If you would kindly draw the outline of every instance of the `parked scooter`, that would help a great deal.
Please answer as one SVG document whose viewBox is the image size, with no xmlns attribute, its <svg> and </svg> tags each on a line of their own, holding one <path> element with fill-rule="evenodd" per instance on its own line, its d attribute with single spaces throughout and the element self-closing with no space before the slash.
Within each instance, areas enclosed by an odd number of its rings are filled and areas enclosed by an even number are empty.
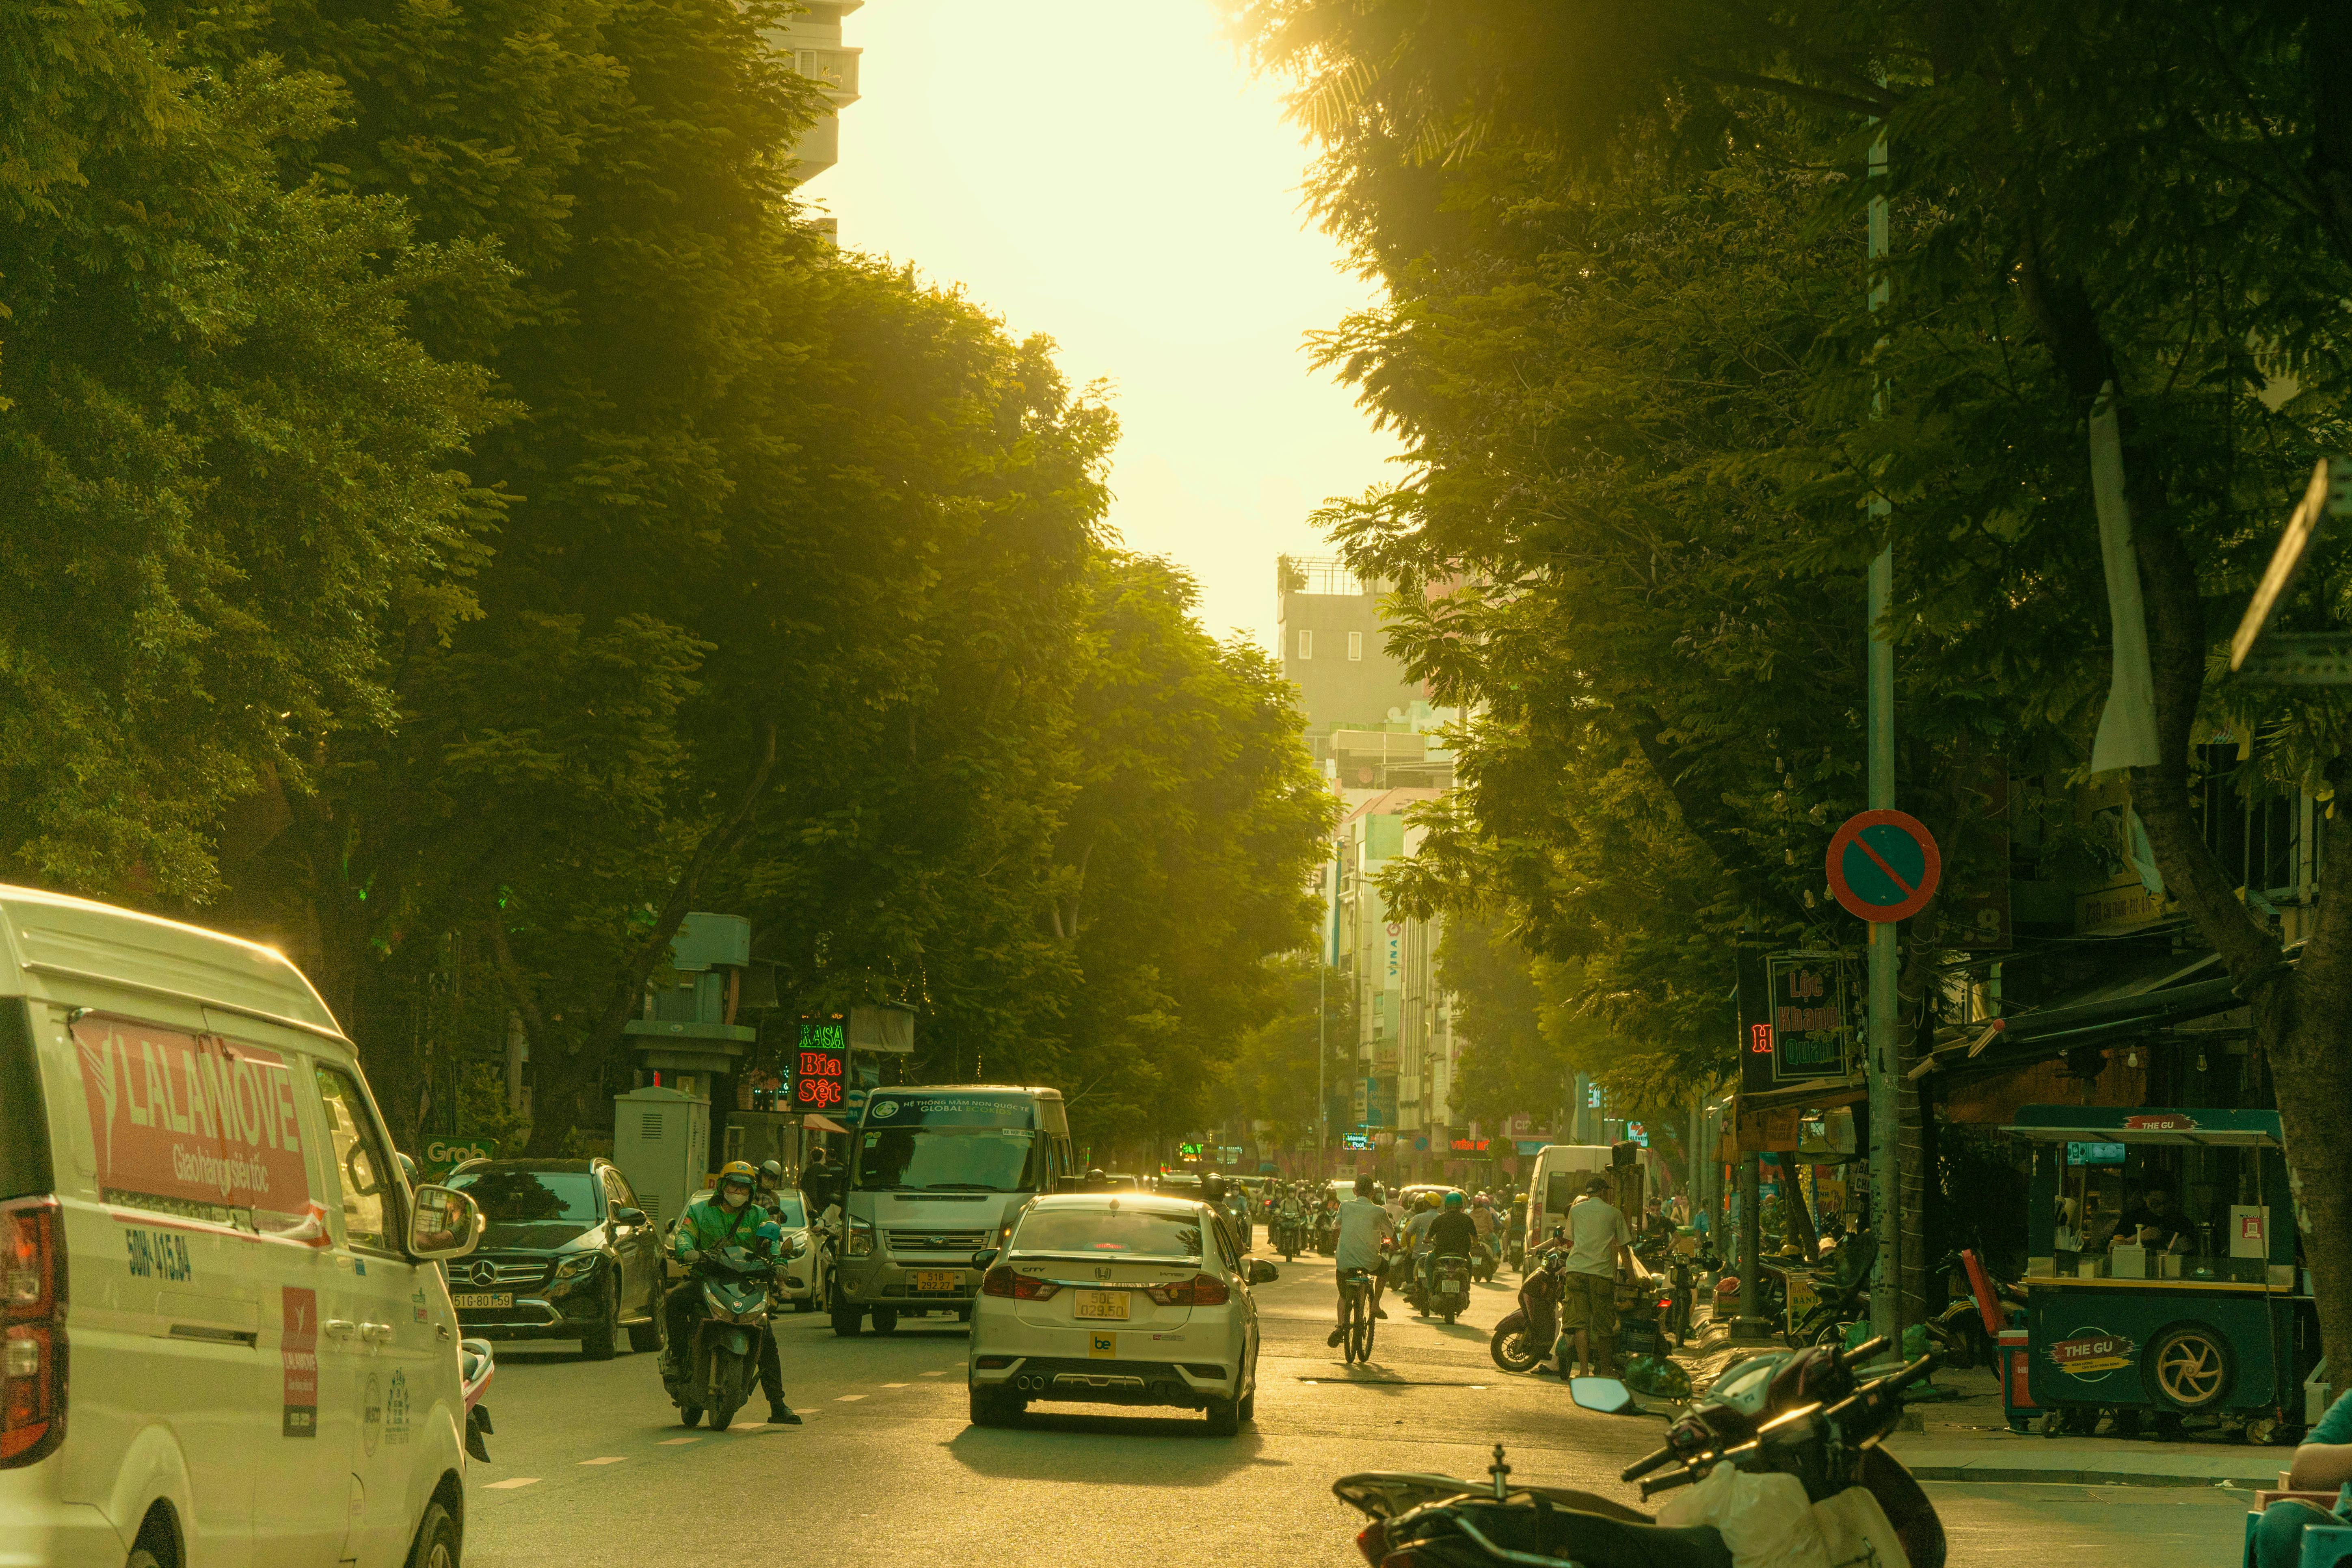
<svg viewBox="0 0 2352 1568">
<path fill-rule="evenodd" d="M 485 1437 L 495 1434 L 488 1409 L 479 1403 L 497 1369 L 492 1342 L 477 1337 L 460 1340 L 461 1386 L 467 1423 L 464 1442 L 467 1453 L 476 1460 L 489 1462 Z"/>
<path fill-rule="evenodd" d="M 1884 1561 L 1899 1556 L 1912 1568 L 1943 1568 L 1946 1538 L 1932 1505 L 1905 1468 L 1878 1444 L 1901 1418 L 1903 1390 L 1931 1370 L 1931 1356 L 1867 1384 L 1854 1386 L 1853 1363 L 1885 1347 L 1878 1342 L 1850 1356 L 1821 1352 L 1760 1359 L 1738 1368 L 1672 1430 L 1668 1446 L 1623 1472 L 1641 1483 L 1642 1498 L 1698 1483 L 1698 1490 L 1670 1505 L 1664 1522 L 1590 1492 L 1513 1484 L 1499 1444 L 1486 1485 L 1444 1476 L 1377 1472 L 1343 1477 L 1333 1490 L 1370 1521 L 1356 1540 L 1368 1562 L 1384 1568 L 1641 1568 L 1722 1563 L 1727 1549 L 1716 1524 L 1735 1514 L 1791 1551 L 1810 1533 L 1823 1564 L 1857 1554 L 1834 1551 L 1827 1536 L 1874 1547 Z M 1570 1394 L 1584 1407 L 1609 1414 L 1639 1413 L 1629 1392 L 1614 1379 L 1577 1379 Z M 1780 1524 L 1769 1517 L 1775 1510 L 1803 1513 Z"/>
<path fill-rule="evenodd" d="M 1518 1293 L 1518 1308 L 1499 1321 L 1490 1340 L 1490 1353 L 1498 1367 L 1516 1373 L 1531 1373 L 1548 1358 L 1559 1336 L 1559 1305 L 1563 1290 L 1566 1252 L 1554 1250 L 1542 1254 L 1526 1274 Z"/>
<path fill-rule="evenodd" d="M 773 1258 L 758 1256 L 738 1245 L 703 1255 L 693 1272 L 703 1291 L 704 1315 L 696 1321 L 692 1344 L 677 1347 L 677 1359 L 664 1358 L 663 1382 L 686 1426 L 695 1426 L 707 1409 L 712 1429 L 725 1430 L 756 1384 L 758 1353 L 770 1312 L 769 1287 L 776 1266 Z"/>
</svg>

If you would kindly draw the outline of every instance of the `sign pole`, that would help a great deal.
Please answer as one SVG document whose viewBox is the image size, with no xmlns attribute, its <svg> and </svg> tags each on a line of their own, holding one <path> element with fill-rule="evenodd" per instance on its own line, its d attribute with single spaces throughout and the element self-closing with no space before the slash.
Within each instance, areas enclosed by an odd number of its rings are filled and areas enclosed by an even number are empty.
<svg viewBox="0 0 2352 1568">
<path fill-rule="evenodd" d="M 1871 1130 L 1871 1186 L 1877 1246 L 1871 1293 L 1871 1320 L 1874 1335 L 1899 1336 L 1899 1241 L 1896 1015 L 1898 955 L 1895 924 L 1891 921 L 1871 924 L 1867 956 L 1867 1041 L 1865 1061 Z M 1892 600 L 1893 559 L 1891 542 L 1870 564 L 1868 578 L 1869 639 L 1867 659 L 1867 805 L 1875 811 L 1895 806 L 1893 653 L 1885 621 Z M 1868 308 L 1875 315 L 1886 303 L 1888 290 L 1879 267 L 1889 248 L 1889 213 L 1884 186 L 1888 174 L 1888 143 L 1883 128 L 1869 148 L 1867 180 L 1879 187 L 1867 205 Z M 1883 383 L 1874 391 L 1873 417 L 1883 416 L 1887 391 Z M 1891 502 L 1882 494 L 1869 502 L 1875 517 L 1891 512 Z"/>
</svg>

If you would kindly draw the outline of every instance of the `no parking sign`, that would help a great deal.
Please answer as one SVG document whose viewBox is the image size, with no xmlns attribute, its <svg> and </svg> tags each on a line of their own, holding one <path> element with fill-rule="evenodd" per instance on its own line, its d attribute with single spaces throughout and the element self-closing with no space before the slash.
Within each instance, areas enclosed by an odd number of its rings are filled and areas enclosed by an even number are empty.
<svg viewBox="0 0 2352 1568">
<path fill-rule="evenodd" d="M 1890 808 L 1863 812 L 1846 821 L 1833 837 L 1828 848 L 1826 869 L 1831 891 L 1843 908 L 1861 919 L 1876 923 L 1897 922 L 1918 913 L 1932 898 L 1940 880 L 1940 853 L 1929 831 L 1912 816 Z"/>
</svg>

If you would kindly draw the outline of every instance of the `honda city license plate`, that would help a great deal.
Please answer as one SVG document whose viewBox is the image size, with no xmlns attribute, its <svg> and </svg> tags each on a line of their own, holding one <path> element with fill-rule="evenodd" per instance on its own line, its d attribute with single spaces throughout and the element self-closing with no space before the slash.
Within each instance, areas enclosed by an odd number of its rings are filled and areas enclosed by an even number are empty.
<svg viewBox="0 0 2352 1568">
<path fill-rule="evenodd" d="M 954 1292 L 959 1289 L 961 1281 L 956 1274 L 951 1272 L 917 1272 L 912 1277 L 912 1289 L 920 1292 Z"/>
<path fill-rule="evenodd" d="M 1129 1317 L 1130 1300 L 1128 1292 L 1117 1290 L 1081 1289 L 1076 1292 L 1074 1304 L 1074 1317 L 1082 1320 L 1110 1321 L 1127 1321 Z"/>
<path fill-rule="evenodd" d="M 509 1308 L 515 1303 L 512 1292 L 492 1293 L 452 1293 L 452 1304 L 458 1309 L 479 1309 Z"/>
</svg>

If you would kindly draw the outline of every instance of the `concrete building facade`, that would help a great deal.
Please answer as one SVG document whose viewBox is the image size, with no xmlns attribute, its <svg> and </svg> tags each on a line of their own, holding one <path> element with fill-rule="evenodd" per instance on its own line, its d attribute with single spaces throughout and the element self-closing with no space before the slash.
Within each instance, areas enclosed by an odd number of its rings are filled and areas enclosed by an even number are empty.
<svg viewBox="0 0 2352 1568">
<path fill-rule="evenodd" d="M 858 100 L 861 49 L 845 44 L 843 19 L 861 7 L 865 0 L 803 0 L 803 6 L 769 37 L 788 57 L 798 74 L 822 83 L 832 111 L 809 128 L 793 148 L 796 178 L 803 185 L 834 165 L 839 160 L 840 111 Z M 837 240 L 837 227 L 834 218 L 819 217 L 814 226 Z"/>
</svg>

